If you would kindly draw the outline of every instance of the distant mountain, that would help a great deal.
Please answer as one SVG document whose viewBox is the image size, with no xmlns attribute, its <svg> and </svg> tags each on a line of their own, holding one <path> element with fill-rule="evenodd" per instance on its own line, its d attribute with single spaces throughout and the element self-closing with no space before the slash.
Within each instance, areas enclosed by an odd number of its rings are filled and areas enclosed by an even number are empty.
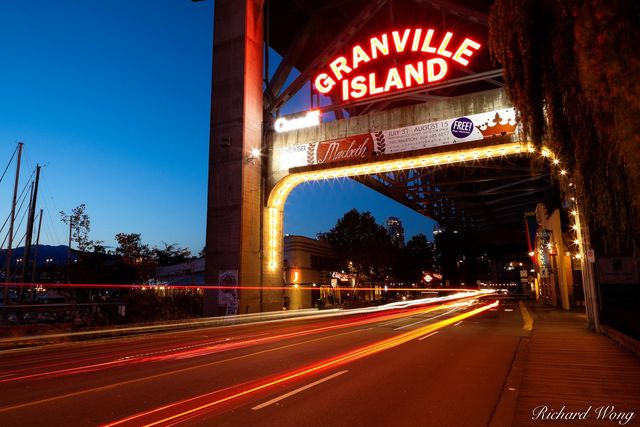
<svg viewBox="0 0 640 427">
<path fill-rule="evenodd" d="M 46 265 L 48 258 L 50 263 L 61 265 L 66 265 L 68 254 L 68 246 L 64 245 L 55 246 L 45 245 L 37 245 L 37 266 L 40 267 Z M 11 255 L 12 261 L 12 265 L 16 266 L 17 259 L 24 258 L 24 247 L 13 248 Z M 5 249 L 0 250 L 0 266 L 4 266 L 7 250 Z M 31 249 L 31 261 L 36 253 L 36 244 Z M 77 251 L 72 250 L 71 254 L 72 260 L 77 258 Z"/>
</svg>

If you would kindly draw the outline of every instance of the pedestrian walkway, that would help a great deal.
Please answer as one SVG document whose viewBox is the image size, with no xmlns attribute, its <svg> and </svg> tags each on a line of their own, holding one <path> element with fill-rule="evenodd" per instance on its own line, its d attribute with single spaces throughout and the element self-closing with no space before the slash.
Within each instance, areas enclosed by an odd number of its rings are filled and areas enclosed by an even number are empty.
<svg viewBox="0 0 640 427">
<path fill-rule="evenodd" d="M 640 425 L 640 359 L 619 347 L 607 337 L 587 330 L 585 314 L 565 311 L 539 306 L 528 306 L 534 318 L 533 329 L 531 334 L 513 422 L 513 426 L 555 426 L 560 425 L 599 426 Z"/>
</svg>

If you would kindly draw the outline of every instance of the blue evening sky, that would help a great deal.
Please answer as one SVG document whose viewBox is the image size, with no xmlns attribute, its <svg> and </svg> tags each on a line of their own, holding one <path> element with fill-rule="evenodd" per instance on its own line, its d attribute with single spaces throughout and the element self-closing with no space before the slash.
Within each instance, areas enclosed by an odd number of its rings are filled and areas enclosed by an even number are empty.
<svg viewBox="0 0 640 427">
<path fill-rule="evenodd" d="M 205 239 L 209 125 L 213 0 L 197 3 L 186 0 L 115 0 L 103 1 L 55 0 L 2 0 L 0 6 L 0 166 L 3 172 L 18 140 L 24 142 L 22 185 L 27 181 L 37 163 L 43 164 L 38 206 L 45 210 L 41 244 L 65 244 L 66 232 L 57 212 L 85 203 L 91 219 L 91 238 L 104 241 L 107 246 L 115 246 L 114 235 L 119 232 L 141 233 L 143 242 L 155 245 L 174 243 L 197 252 L 203 247 Z M 329 230 L 348 209 L 370 210 L 381 224 L 391 214 L 404 221 L 407 237 L 421 232 L 431 236 L 432 222 L 412 211 L 351 181 L 341 181 L 309 184 L 294 190 L 287 203 L 285 214 L 285 232 L 310 236 Z M 0 213 L 2 222 L 8 216 L 15 170 L 13 164 L 0 184 Z M 307 106 L 300 97 L 286 108 L 289 112 L 304 110 Z M 18 241 L 24 233 L 24 224 L 15 234 Z"/>
</svg>

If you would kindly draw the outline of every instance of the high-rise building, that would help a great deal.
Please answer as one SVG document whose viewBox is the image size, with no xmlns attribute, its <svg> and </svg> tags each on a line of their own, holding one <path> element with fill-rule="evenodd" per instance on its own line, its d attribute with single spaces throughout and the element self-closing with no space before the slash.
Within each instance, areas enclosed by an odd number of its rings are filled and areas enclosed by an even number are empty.
<svg viewBox="0 0 640 427">
<path fill-rule="evenodd" d="M 395 217 L 389 217 L 386 221 L 386 228 L 389 235 L 394 246 L 400 247 L 404 246 L 405 241 L 404 238 L 404 229 L 401 222 L 399 218 Z"/>
</svg>

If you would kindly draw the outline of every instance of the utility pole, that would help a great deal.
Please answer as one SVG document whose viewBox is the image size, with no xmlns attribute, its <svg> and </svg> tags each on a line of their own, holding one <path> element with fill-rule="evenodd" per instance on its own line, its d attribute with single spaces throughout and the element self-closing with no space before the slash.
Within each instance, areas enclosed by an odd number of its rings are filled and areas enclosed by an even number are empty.
<svg viewBox="0 0 640 427">
<path fill-rule="evenodd" d="M 16 264 L 16 269 L 13 275 L 13 279 L 20 279 L 16 281 L 24 283 L 25 281 L 25 277 L 26 269 L 24 261 L 29 249 L 29 245 L 26 241 L 23 250 L 23 257 L 17 260 L 22 263 L 20 265 Z M 31 205 L 33 201 L 34 186 L 34 182 L 30 183 L 29 203 L 27 209 L 27 230 L 25 233 L 25 237 L 28 232 L 29 224 L 31 220 Z M 17 301 L 19 305 L 22 304 L 23 293 L 25 288 L 21 285 L 17 290 Z M 22 277 L 19 277 L 18 273 L 21 269 Z"/>
<path fill-rule="evenodd" d="M 32 273 L 32 282 L 35 282 L 36 276 L 37 257 L 38 253 L 39 244 L 40 236 L 42 221 L 43 213 L 43 209 L 40 209 L 39 218 L 39 223 L 37 233 L 36 244 L 34 252 L 34 259 Z"/>
<path fill-rule="evenodd" d="M 35 214 L 37 199 L 39 180 L 41 166 L 37 164 L 36 169 L 35 183 L 33 183 L 31 201 L 30 199 L 26 236 L 25 249 L 23 259 L 23 283 L 27 283 L 27 275 L 29 264 L 31 246 L 35 219 Z"/>
<path fill-rule="evenodd" d="M 10 227 L 8 239 L 8 246 L 5 261 L 6 267 L 5 283 L 3 297 L 3 304 L 8 306 L 8 296 L 11 267 L 11 262 L 13 237 L 15 218 L 15 212 L 20 170 L 22 149 L 24 144 L 20 141 L 18 144 L 18 153 L 15 179 L 10 220 Z"/>
<path fill-rule="evenodd" d="M 67 263 L 69 267 L 71 264 L 71 252 L 72 232 L 72 217 L 70 214 L 68 218 L 69 220 L 69 230 L 68 249 L 68 256 Z"/>
</svg>

